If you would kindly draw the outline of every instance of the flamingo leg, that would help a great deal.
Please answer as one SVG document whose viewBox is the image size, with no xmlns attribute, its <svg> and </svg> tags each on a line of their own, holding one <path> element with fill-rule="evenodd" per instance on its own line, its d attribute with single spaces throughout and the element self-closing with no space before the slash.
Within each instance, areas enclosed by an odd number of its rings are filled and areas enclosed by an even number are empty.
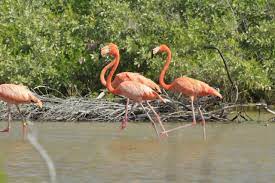
<svg viewBox="0 0 275 183">
<path fill-rule="evenodd" d="M 195 112 L 194 105 L 194 98 L 193 96 L 189 97 L 191 98 L 191 104 L 192 110 L 193 122 L 190 124 L 183 125 L 169 130 L 161 132 L 161 134 L 166 133 L 167 133 L 180 129 L 188 127 L 195 126 L 196 124 Z"/>
<path fill-rule="evenodd" d="M 158 138 L 159 138 L 159 133 L 157 129 L 156 125 L 154 121 L 149 114 L 149 110 L 148 113 L 145 108 L 141 102 L 140 104 L 142 107 L 144 111 L 148 117 L 149 119 L 152 123 L 152 125 L 155 131 Z"/>
<path fill-rule="evenodd" d="M 25 138 L 27 131 L 27 124 L 26 120 L 22 114 L 20 109 L 18 105 L 16 105 L 18 111 L 22 119 L 22 128 L 23 138 Z"/>
<path fill-rule="evenodd" d="M 161 135 L 165 135 L 164 134 L 167 136 L 169 135 L 167 134 L 163 124 L 159 116 L 153 108 L 149 103 L 147 100 L 146 102 L 149 107 L 153 112 L 157 119 L 163 131 L 162 130 Z"/>
<path fill-rule="evenodd" d="M 11 128 L 11 111 L 10 104 L 7 104 L 8 110 L 8 126 L 4 129 L 0 131 L 1 132 L 9 132 Z"/>
<path fill-rule="evenodd" d="M 193 96 L 189 97 L 191 98 L 191 105 L 192 109 L 193 119 L 192 125 L 195 126 L 196 124 L 195 110 L 194 107 L 194 97 Z"/>
<path fill-rule="evenodd" d="M 133 110 L 138 104 L 139 103 L 133 103 L 133 105 L 132 105 L 130 110 L 129 113 L 130 114 L 132 114 Z M 134 112 L 133 115 L 135 116 Z"/>
<path fill-rule="evenodd" d="M 122 129 L 126 128 L 128 121 L 128 112 L 129 98 L 127 98 L 127 101 L 125 107 L 125 116 L 121 123 L 121 129 L 124 130 Z"/>
<path fill-rule="evenodd" d="M 205 141 L 206 139 L 206 125 L 204 117 L 202 112 L 200 108 L 200 106 L 198 109 L 202 120 L 203 130 L 203 137 Z"/>
</svg>

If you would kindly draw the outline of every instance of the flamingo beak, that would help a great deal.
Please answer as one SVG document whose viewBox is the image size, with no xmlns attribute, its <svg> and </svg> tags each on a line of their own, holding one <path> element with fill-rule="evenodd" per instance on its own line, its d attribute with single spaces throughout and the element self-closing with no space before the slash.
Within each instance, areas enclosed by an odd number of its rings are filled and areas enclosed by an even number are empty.
<svg viewBox="0 0 275 183">
<path fill-rule="evenodd" d="M 160 49 L 159 45 L 158 47 L 154 48 L 152 51 L 152 55 L 154 55 L 158 53 Z"/>
<path fill-rule="evenodd" d="M 102 48 L 101 51 L 101 56 L 104 57 L 110 52 L 110 50 L 108 46 L 106 46 Z"/>
<path fill-rule="evenodd" d="M 43 105 L 44 104 L 40 101 L 35 104 L 40 107 L 41 109 Z"/>
<path fill-rule="evenodd" d="M 98 59 L 99 61 L 102 57 L 101 53 L 101 49 L 99 49 L 99 54 Z"/>
<path fill-rule="evenodd" d="M 151 50 L 151 58 L 155 57 L 154 56 L 153 50 Z"/>
</svg>

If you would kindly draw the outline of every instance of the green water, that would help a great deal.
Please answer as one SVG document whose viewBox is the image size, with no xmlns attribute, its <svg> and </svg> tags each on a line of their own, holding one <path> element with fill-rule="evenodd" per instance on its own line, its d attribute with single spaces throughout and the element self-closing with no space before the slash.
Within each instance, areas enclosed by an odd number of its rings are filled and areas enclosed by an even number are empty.
<svg viewBox="0 0 275 183">
<path fill-rule="evenodd" d="M 3 173 L 1 169 L 0 174 L 0 183 L 6 183 L 7 182 L 6 179 L 6 174 L 5 176 L 4 171 Z"/>
<path fill-rule="evenodd" d="M 177 131 L 161 141 L 157 140 L 149 123 L 130 123 L 124 131 L 119 131 L 119 123 L 40 123 L 35 123 L 38 140 L 48 152 L 55 164 L 58 183 L 66 183 L 137 182 L 147 183 L 184 182 L 238 183 L 249 182 L 275 182 L 275 124 L 270 123 L 267 127 L 264 122 L 259 123 L 254 122 L 222 124 L 218 123 L 207 123 L 207 141 L 203 142 L 201 125 L 191 128 Z M 10 134 L 0 134 L 0 143 L 2 159 L 2 164 L 9 183 L 35 183 L 48 182 L 49 178 L 47 168 L 40 156 L 27 141 L 21 139 L 21 123 L 15 123 Z M 170 129 L 178 124 L 165 124 L 166 128 Z M 0 123 L 1 128 L 6 124 Z"/>
<path fill-rule="evenodd" d="M 5 173 L 4 172 L 4 168 L 2 167 L 3 163 L 2 164 L 3 155 L 1 151 L 0 153 L 0 183 L 4 183 L 7 182 Z"/>
</svg>

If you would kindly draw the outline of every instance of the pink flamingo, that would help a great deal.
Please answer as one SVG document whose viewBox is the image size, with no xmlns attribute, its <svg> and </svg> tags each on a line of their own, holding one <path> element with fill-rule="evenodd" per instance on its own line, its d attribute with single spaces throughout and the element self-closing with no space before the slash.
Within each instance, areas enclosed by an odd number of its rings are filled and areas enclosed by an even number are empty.
<svg viewBox="0 0 275 183">
<path fill-rule="evenodd" d="M 153 49 L 153 54 L 155 54 L 159 52 L 166 52 L 167 54 L 166 62 L 163 69 L 162 70 L 159 78 L 159 82 L 161 86 L 162 87 L 166 90 L 170 90 L 174 92 L 181 93 L 185 95 L 190 97 L 191 101 L 192 112 L 193 116 L 193 120 L 192 124 L 185 125 L 172 129 L 162 132 L 163 133 L 167 133 L 173 131 L 177 129 L 184 128 L 190 126 L 194 126 L 196 125 L 196 121 L 194 108 L 194 104 L 193 104 L 197 97 L 211 95 L 216 96 L 220 98 L 222 98 L 221 94 L 218 91 L 211 87 L 207 84 L 201 81 L 197 80 L 187 77 L 181 77 L 177 78 L 170 84 L 166 84 L 164 80 L 164 77 L 171 61 L 172 56 L 169 47 L 163 44 Z M 203 132 L 204 139 L 206 139 L 205 126 L 205 121 L 202 113 L 200 109 L 201 108 L 198 108 L 201 116 L 203 128 Z"/>
<path fill-rule="evenodd" d="M 163 101 L 164 102 L 163 98 L 155 91 L 149 87 L 139 82 L 135 81 L 125 81 L 121 82 L 115 89 L 112 85 L 112 78 L 119 64 L 120 55 L 119 52 L 118 48 L 115 44 L 111 43 L 101 49 L 101 56 L 112 55 L 115 59 L 109 64 L 108 68 L 112 68 L 107 78 L 106 86 L 109 92 L 114 93 L 112 94 L 124 96 L 140 104 L 145 112 L 147 112 L 142 104 L 142 101 L 146 101 L 147 104 L 151 110 L 152 110 L 158 121 L 161 126 L 162 130 L 165 131 L 165 129 L 161 121 L 159 116 L 148 102 L 148 100 L 152 100 L 159 99 Z M 154 129 L 158 136 L 158 132 L 156 128 L 155 123 L 151 120 L 153 124 Z"/>
<path fill-rule="evenodd" d="M 38 98 L 34 96 L 30 90 L 28 90 L 26 86 L 13 84 L 1 84 L 0 87 L 0 100 L 1 100 L 7 103 L 8 111 L 8 126 L 4 129 L 0 131 L 1 132 L 9 132 L 11 128 L 11 106 L 12 104 L 16 105 L 17 109 L 19 113 L 23 119 L 25 121 L 18 105 L 20 104 L 33 103 L 37 105 L 41 108 L 42 108 L 42 103 Z M 22 123 L 23 129 L 23 134 L 25 137 L 26 129 L 26 122 L 24 122 Z"/>
<path fill-rule="evenodd" d="M 117 88 L 122 82 L 127 81 L 133 81 L 138 82 L 147 86 L 151 88 L 160 94 L 161 92 L 161 90 L 159 86 L 154 82 L 152 80 L 145 77 L 138 73 L 128 72 L 124 72 L 117 74 L 111 84 L 114 88 Z M 104 85 L 106 88 L 106 82 L 105 77 L 106 71 L 112 67 L 112 63 L 109 63 L 109 64 L 105 66 L 101 72 L 100 76 L 100 80 L 103 86 Z M 129 98 L 127 98 L 127 101 L 125 107 L 125 116 L 121 123 L 121 129 L 123 129 L 127 126 L 128 118 L 128 112 Z M 133 106 L 132 107 L 133 109 Z M 130 111 L 131 113 L 131 110 Z"/>
</svg>

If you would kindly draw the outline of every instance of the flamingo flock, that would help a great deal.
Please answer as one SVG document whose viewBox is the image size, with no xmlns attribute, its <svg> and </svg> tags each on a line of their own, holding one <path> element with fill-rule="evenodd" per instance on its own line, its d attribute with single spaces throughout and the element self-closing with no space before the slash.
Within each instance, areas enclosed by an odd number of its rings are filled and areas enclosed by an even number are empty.
<svg viewBox="0 0 275 183">
<path fill-rule="evenodd" d="M 195 126 L 196 122 L 194 102 L 198 97 L 210 95 L 216 96 L 222 99 L 222 95 L 216 90 L 204 82 L 187 77 L 181 77 L 177 78 L 170 84 L 165 83 L 164 78 L 172 58 L 171 51 L 168 46 L 163 44 L 154 48 L 152 51 L 153 54 L 161 53 L 163 52 L 167 54 L 166 62 L 160 74 L 159 81 L 160 86 L 154 82 L 150 79 L 145 77 L 138 73 L 128 72 L 123 72 L 115 75 L 115 78 L 113 79 L 114 74 L 120 63 L 120 55 L 118 46 L 112 43 L 109 43 L 101 49 L 101 55 L 104 57 L 108 55 L 113 57 L 114 59 L 102 69 L 100 76 L 100 81 L 108 90 L 111 94 L 122 96 L 128 98 L 125 107 L 125 116 L 121 123 L 121 129 L 123 129 L 127 126 L 128 120 L 128 106 L 130 100 L 140 105 L 148 116 L 157 135 L 158 136 L 168 136 L 168 133 L 182 128 Z M 167 102 L 161 95 L 161 90 L 160 85 L 165 90 L 167 90 L 182 94 L 190 98 L 193 117 L 193 123 L 177 127 L 172 129 L 166 130 L 162 122 L 160 117 L 148 101 L 159 100 L 162 102 Z M 19 104 L 33 103 L 42 108 L 42 103 L 26 86 L 13 84 L 0 84 L 0 100 L 1 100 L 7 103 L 8 113 L 8 123 L 7 127 L 0 131 L 9 133 L 11 128 L 11 106 L 13 103 L 16 107 L 23 120 L 23 136 L 26 132 L 26 122 L 19 108 Z M 147 103 L 146 104 L 153 113 L 162 130 L 159 134 L 155 121 L 150 117 L 149 113 L 144 106 L 143 102 Z M 199 106 L 198 110 L 201 117 L 203 128 L 203 136 L 206 140 L 205 121 Z M 108 70 L 110 70 L 106 81 L 105 76 Z"/>
</svg>

